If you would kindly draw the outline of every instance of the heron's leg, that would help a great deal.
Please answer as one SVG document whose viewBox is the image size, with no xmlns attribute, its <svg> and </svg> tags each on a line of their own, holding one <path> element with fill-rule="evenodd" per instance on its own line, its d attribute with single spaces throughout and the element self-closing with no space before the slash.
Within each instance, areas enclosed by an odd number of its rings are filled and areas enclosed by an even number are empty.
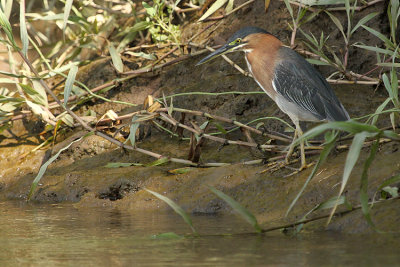
<svg viewBox="0 0 400 267">
<path fill-rule="evenodd" d="M 286 155 L 285 162 L 286 163 L 288 164 L 291 156 L 293 154 L 294 148 L 294 141 L 296 140 L 298 132 L 297 128 L 297 124 L 296 123 L 296 128 L 294 134 L 293 140 Z"/>
<path fill-rule="evenodd" d="M 301 140 L 300 144 L 301 158 L 301 165 L 300 170 L 302 170 L 306 168 L 307 167 L 306 158 L 305 160 L 305 155 L 304 140 Z M 300 126 L 299 125 L 297 132 L 298 130 L 298 137 L 300 138 L 303 134 L 303 133 Z"/>
</svg>

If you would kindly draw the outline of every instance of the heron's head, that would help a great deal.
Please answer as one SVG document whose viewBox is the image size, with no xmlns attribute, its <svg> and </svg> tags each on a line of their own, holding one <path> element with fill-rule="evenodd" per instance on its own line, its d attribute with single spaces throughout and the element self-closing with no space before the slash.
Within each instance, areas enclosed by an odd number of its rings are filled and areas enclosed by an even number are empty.
<svg viewBox="0 0 400 267">
<path fill-rule="evenodd" d="M 242 51 L 246 50 L 246 45 L 250 42 L 252 37 L 255 34 L 269 34 L 268 32 L 260 28 L 256 27 L 246 27 L 241 29 L 234 33 L 222 47 L 216 50 L 200 61 L 195 65 L 197 66 L 209 61 L 221 55 L 232 52 L 237 51 Z"/>
</svg>

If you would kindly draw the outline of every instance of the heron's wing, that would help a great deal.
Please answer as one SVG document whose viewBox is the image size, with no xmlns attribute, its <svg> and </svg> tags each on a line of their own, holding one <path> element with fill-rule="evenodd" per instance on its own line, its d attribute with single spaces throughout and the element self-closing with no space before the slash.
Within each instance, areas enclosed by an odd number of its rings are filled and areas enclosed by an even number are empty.
<svg viewBox="0 0 400 267">
<path fill-rule="evenodd" d="M 275 75 L 273 81 L 274 89 L 287 100 L 293 103 L 311 113 L 320 120 L 337 121 L 345 121 L 349 119 L 349 115 L 340 102 L 331 87 L 317 70 L 301 56 L 289 48 L 281 47 L 279 50 L 279 60 L 275 68 Z"/>
</svg>

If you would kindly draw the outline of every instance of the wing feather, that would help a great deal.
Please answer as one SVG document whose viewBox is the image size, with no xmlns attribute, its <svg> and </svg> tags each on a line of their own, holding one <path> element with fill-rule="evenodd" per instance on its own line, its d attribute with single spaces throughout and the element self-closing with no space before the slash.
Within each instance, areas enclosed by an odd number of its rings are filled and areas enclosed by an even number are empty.
<svg viewBox="0 0 400 267">
<path fill-rule="evenodd" d="M 345 121 L 350 119 L 347 112 L 336 96 L 333 90 L 319 72 L 309 63 L 302 57 L 291 49 L 282 46 L 278 51 L 280 60 L 275 68 L 274 84 L 275 89 L 279 95 L 283 96 L 287 100 L 293 103 L 312 114 L 319 120 L 338 121 Z"/>
</svg>

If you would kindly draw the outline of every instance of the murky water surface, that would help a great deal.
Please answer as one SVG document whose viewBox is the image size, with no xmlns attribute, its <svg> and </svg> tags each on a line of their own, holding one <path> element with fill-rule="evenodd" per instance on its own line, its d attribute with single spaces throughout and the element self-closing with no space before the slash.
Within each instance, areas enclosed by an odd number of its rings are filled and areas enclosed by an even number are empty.
<svg viewBox="0 0 400 267">
<path fill-rule="evenodd" d="M 131 214 L 97 208 L 78 210 L 71 205 L 43 205 L 39 206 L 21 203 L 0 203 L 0 266 L 268 266 L 344 266 L 353 265 L 357 266 L 392 265 L 398 264 L 400 259 L 400 242 L 398 237 L 389 234 L 368 236 L 340 235 L 335 233 L 301 234 L 295 237 L 289 237 L 277 232 L 262 236 L 252 235 L 210 236 L 215 234 L 247 232 L 251 230 L 242 220 L 234 216 L 193 216 L 196 229 L 207 236 L 195 238 L 169 239 L 152 239 L 151 235 L 167 232 L 182 234 L 189 233 L 189 229 L 174 212 L 158 214 L 152 213 L 141 213 Z"/>
</svg>

